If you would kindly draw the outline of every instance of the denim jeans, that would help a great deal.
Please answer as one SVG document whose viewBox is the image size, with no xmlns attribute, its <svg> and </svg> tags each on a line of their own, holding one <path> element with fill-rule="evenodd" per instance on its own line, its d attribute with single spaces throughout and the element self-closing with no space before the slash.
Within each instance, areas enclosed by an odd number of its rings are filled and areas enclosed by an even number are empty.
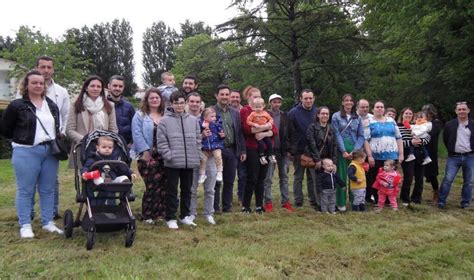
<svg viewBox="0 0 474 280">
<path fill-rule="evenodd" d="M 287 158 L 279 153 L 275 154 L 277 160 L 277 164 L 269 163 L 268 165 L 268 169 L 266 177 L 264 181 L 264 203 L 272 202 L 272 181 L 274 174 L 275 168 L 278 167 L 279 182 L 281 198 L 281 205 L 289 201 L 288 188 L 288 162 Z"/>
<path fill-rule="evenodd" d="M 303 188 L 303 179 L 306 170 L 307 186 L 309 201 L 311 205 L 317 205 L 315 190 L 315 181 L 314 183 L 309 169 L 301 166 L 300 159 L 301 155 L 299 154 L 294 157 L 293 165 L 294 167 L 294 182 L 293 187 L 295 203 L 297 206 L 303 204 L 304 200 L 302 188 Z"/>
<path fill-rule="evenodd" d="M 474 169 L 474 154 L 470 153 L 472 154 L 467 155 L 463 155 L 449 156 L 447 160 L 446 166 L 445 175 L 441 184 L 439 194 L 438 206 L 443 208 L 446 204 L 446 201 L 450 191 L 451 187 L 459 168 L 462 168 L 463 176 L 463 183 L 461 195 L 461 207 L 469 207 L 471 203 L 472 199 L 472 184 Z"/>
<path fill-rule="evenodd" d="M 54 202 L 53 217 L 60 214 L 59 211 L 59 179 L 57 176 L 56 180 L 54 192 Z M 35 204 L 35 194 L 34 192 L 32 199 L 32 209 L 31 216 L 32 218 L 35 216 L 35 212 L 34 208 Z"/>
<path fill-rule="evenodd" d="M 204 212 L 204 216 L 213 215 L 214 211 L 214 198 L 216 181 L 216 177 L 217 171 L 215 161 L 213 157 L 210 157 L 207 162 L 206 173 L 205 173 L 207 177 L 204 183 Z M 193 172 L 193 180 L 191 189 L 191 193 L 190 214 L 196 216 L 197 216 L 197 204 L 198 196 L 197 192 L 198 188 L 199 169 L 197 167 Z"/>
<path fill-rule="evenodd" d="M 12 161 L 16 178 L 17 189 L 16 196 L 16 207 L 20 225 L 31 224 L 32 199 L 37 188 L 39 194 L 40 200 L 41 222 L 44 226 L 53 220 L 54 200 L 54 190 L 58 171 L 59 161 L 50 154 L 50 147 L 47 145 L 39 145 L 32 147 L 17 147 L 13 148 Z"/>
</svg>

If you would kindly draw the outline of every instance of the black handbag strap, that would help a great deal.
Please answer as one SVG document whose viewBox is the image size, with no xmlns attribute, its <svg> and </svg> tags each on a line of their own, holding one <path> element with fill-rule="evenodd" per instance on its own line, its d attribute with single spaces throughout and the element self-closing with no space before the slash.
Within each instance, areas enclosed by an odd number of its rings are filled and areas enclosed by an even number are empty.
<svg viewBox="0 0 474 280">
<path fill-rule="evenodd" d="M 36 114 L 31 107 L 28 106 L 28 107 L 30 110 L 32 112 L 39 122 L 41 126 L 45 132 L 48 137 L 49 137 L 52 142 L 53 139 L 51 137 L 43 124 L 40 119 Z"/>
</svg>

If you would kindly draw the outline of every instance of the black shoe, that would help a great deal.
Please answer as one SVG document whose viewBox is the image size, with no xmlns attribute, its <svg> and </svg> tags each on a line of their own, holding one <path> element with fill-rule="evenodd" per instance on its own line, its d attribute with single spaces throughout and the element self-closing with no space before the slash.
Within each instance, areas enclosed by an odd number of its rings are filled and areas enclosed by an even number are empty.
<svg viewBox="0 0 474 280">
<path fill-rule="evenodd" d="M 302 207 L 303 206 L 303 202 L 295 202 L 295 207 Z"/>
<path fill-rule="evenodd" d="M 360 211 L 360 209 L 359 205 L 352 205 L 352 211 L 356 211 L 354 212 Z"/>
<path fill-rule="evenodd" d="M 54 213 L 53 220 L 58 220 L 62 219 L 62 216 L 57 213 L 55 215 Z"/>
<path fill-rule="evenodd" d="M 365 204 L 360 204 L 359 207 L 359 211 L 364 212 L 366 211 Z"/>
<path fill-rule="evenodd" d="M 239 212 L 246 214 L 252 213 L 252 210 L 251 209 L 246 207 L 242 207 L 241 211 Z"/>
<path fill-rule="evenodd" d="M 262 214 L 266 211 L 261 207 L 256 207 L 255 212 L 258 214 Z"/>
<path fill-rule="evenodd" d="M 231 208 L 229 209 L 223 209 L 223 211 L 221 212 L 226 213 L 232 213 L 232 209 Z"/>
</svg>

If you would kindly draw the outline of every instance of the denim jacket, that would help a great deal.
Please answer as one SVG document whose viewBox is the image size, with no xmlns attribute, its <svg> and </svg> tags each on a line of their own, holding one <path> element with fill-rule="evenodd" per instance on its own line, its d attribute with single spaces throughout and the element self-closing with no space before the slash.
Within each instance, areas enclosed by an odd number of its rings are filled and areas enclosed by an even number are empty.
<svg viewBox="0 0 474 280">
<path fill-rule="evenodd" d="M 153 146 L 153 135 L 154 123 L 152 118 L 147 114 L 141 111 L 137 111 L 134 116 L 132 120 L 132 133 L 133 141 L 132 150 L 137 156 L 147 150 L 151 150 Z"/>
<path fill-rule="evenodd" d="M 331 123 L 335 133 L 338 145 L 338 149 L 341 153 L 346 152 L 344 144 L 344 138 L 350 138 L 354 146 L 353 150 L 358 150 L 362 149 L 365 140 L 364 133 L 364 129 L 361 118 L 355 114 L 351 116 L 349 120 L 346 118 L 341 116 L 341 112 L 337 112 L 333 114 Z M 344 129 L 351 120 L 353 120 L 348 127 Z"/>
</svg>

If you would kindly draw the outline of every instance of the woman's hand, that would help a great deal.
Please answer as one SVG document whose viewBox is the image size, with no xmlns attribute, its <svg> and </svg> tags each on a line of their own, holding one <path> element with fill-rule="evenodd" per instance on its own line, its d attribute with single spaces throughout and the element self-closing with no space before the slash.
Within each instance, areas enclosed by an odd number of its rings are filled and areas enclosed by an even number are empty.
<svg viewBox="0 0 474 280">
<path fill-rule="evenodd" d="M 371 156 L 369 156 L 368 159 L 369 165 L 370 167 L 374 167 L 375 165 L 375 161 L 373 157 Z"/>
<path fill-rule="evenodd" d="M 209 128 L 205 128 L 202 132 L 202 138 L 211 136 L 211 134 L 212 134 L 210 129 Z"/>
<path fill-rule="evenodd" d="M 347 160 L 351 160 L 352 158 L 352 156 L 349 152 L 348 154 L 345 150 L 345 152 L 343 152 L 342 156 Z"/>
<path fill-rule="evenodd" d="M 404 155 L 403 154 L 399 154 L 398 158 L 398 162 L 401 163 L 402 163 L 404 159 Z"/>
<path fill-rule="evenodd" d="M 151 151 L 146 150 L 148 151 L 144 151 L 141 158 L 143 160 L 148 164 L 152 159 L 150 152 Z"/>
<path fill-rule="evenodd" d="M 415 146 L 420 146 L 422 144 L 422 140 L 418 138 L 413 138 L 411 141 L 412 145 Z"/>
</svg>

